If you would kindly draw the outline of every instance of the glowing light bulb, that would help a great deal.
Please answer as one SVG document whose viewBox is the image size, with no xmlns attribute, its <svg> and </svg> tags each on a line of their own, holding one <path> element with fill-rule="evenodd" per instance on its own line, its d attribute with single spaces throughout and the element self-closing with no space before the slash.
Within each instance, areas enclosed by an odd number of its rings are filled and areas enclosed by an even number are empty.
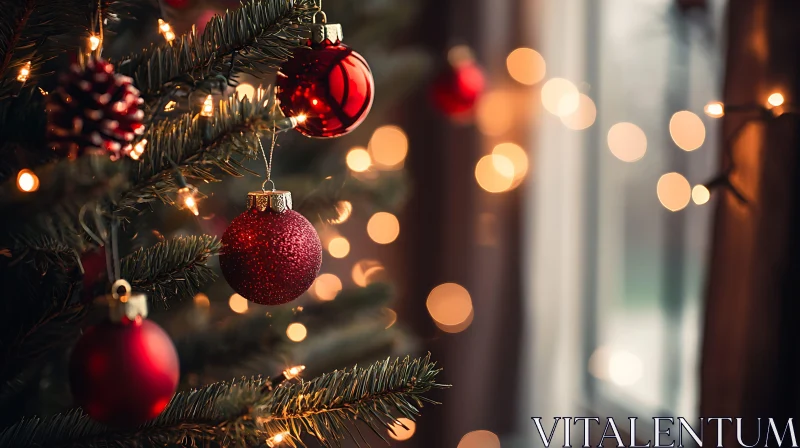
<svg viewBox="0 0 800 448">
<path fill-rule="evenodd" d="M 17 80 L 21 82 L 25 82 L 29 78 L 31 67 L 31 61 L 27 61 L 20 69 L 19 73 L 17 77 Z"/>
<path fill-rule="evenodd" d="M 174 40 L 176 36 L 169 23 L 161 19 L 158 19 L 159 31 L 164 37 L 167 42 L 170 43 Z"/>
<path fill-rule="evenodd" d="M 148 141 L 147 139 L 143 139 L 136 143 L 133 147 L 132 151 L 129 155 L 131 159 L 135 160 L 139 160 L 143 154 L 146 148 Z"/>
<path fill-rule="evenodd" d="M 266 445 L 270 448 L 272 448 L 276 446 L 286 440 L 290 437 L 290 433 L 286 432 L 281 433 L 277 434 L 276 435 L 266 440 Z"/>
<path fill-rule="evenodd" d="M 201 116 L 206 117 L 212 117 L 214 112 L 214 105 L 212 95 L 208 95 L 204 101 L 200 114 Z"/>
<path fill-rule="evenodd" d="M 101 39 L 97 36 L 92 34 L 89 38 L 90 47 L 91 51 L 95 51 L 99 47 L 101 43 Z"/>
<path fill-rule="evenodd" d="M 197 203 L 197 196 L 196 198 L 197 189 L 190 185 L 181 188 L 177 191 L 178 199 L 178 203 L 182 205 L 182 208 L 186 208 L 193 214 L 198 217 L 199 213 L 199 209 Z"/>
<path fill-rule="evenodd" d="M 776 92 L 770 95 L 767 100 L 768 104 L 772 107 L 776 107 L 780 106 L 784 104 L 785 100 L 784 96 L 780 93 Z"/>
<path fill-rule="evenodd" d="M 301 114 L 294 117 L 295 119 L 298 123 L 302 123 L 306 121 L 307 117 L 305 114 Z"/>
<path fill-rule="evenodd" d="M 704 107 L 704 111 L 707 116 L 714 118 L 720 118 L 724 116 L 724 106 L 722 102 L 710 102 Z"/>
<path fill-rule="evenodd" d="M 339 215 L 335 218 L 332 218 L 327 221 L 331 224 L 341 224 L 347 221 L 351 215 L 353 210 L 352 202 L 345 200 L 341 201 L 338 201 L 335 207 L 336 211 Z"/>
<path fill-rule="evenodd" d="M 284 370 L 283 374 L 286 379 L 289 380 L 293 379 L 299 376 L 306 368 L 306 366 L 302 365 L 298 366 L 295 366 L 288 369 Z"/>
<path fill-rule="evenodd" d="M 23 169 L 18 173 L 17 178 L 17 185 L 19 190 L 25 192 L 32 192 L 37 190 L 39 186 L 39 179 L 32 171 L 27 169 Z"/>
</svg>

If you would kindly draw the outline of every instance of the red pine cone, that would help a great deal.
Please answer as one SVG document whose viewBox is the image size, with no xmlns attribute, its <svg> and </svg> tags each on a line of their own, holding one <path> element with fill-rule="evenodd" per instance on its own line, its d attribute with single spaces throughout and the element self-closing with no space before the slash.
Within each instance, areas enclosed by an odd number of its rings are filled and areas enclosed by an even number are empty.
<svg viewBox="0 0 800 448">
<path fill-rule="evenodd" d="M 47 129 L 48 139 L 52 148 L 72 159 L 87 153 L 110 153 L 112 160 L 129 154 L 132 148 L 131 143 L 136 135 L 141 135 L 144 131 L 142 104 L 143 100 L 134 86 L 130 77 L 116 74 L 113 65 L 103 60 L 90 60 L 83 69 L 77 64 L 73 64 L 69 71 L 61 75 L 60 86 L 49 94 L 46 108 L 48 121 Z"/>
</svg>

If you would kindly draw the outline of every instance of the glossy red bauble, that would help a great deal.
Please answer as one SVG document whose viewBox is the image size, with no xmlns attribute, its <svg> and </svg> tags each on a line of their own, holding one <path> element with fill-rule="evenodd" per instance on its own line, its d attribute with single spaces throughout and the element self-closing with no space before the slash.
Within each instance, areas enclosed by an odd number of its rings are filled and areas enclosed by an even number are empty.
<svg viewBox="0 0 800 448">
<path fill-rule="evenodd" d="M 70 360 L 70 384 L 72 393 L 76 401 L 93 420 L 112 426 L 123 427 L 136 426 L 156 417 L 163 411 L 175 393 L 179 378 L 179 364 L 177 352 L 170 338 L 164 330 L 155 323 L 137 317 L 134 321 L 124 320 L 119 323 L 108 321 L 87 329 L 75 347 Z"/>
<path fill-rule="evenodd" d="M 482 70 L 475 62 L 469 62 L 453 66 L 449 66 L 437 76 L 431 87 L 430 93 L 432 101 L 439 111 L 448 116 L 457 116 L 471 112 L 485 88 L 485 78 Z"/>
<path fill-rule="evenodd" d="M 252 302 L 268 305 L 276 305 L 289 302 L 297 298 L 309 288 L 315 279 L 321 266 L 322 248 L 320 240 L 312 224 L 300 214 L 292 210 L 286 210 L 280 213 L 268 210 L 260 211 L 254 207 L 234 219 L 223 235 L 222 239 L 223 247 L 220 256 L 220 265 L 225 278 L 235 291 Z"/>
<path fill-rule="evenodd" d="M 191 0 L 165 0 L 166 4 L 173 8 L 180 9 L 181 9 L 185 8 L 191 4 Z"/>
<path fill-rule="evenodd" d="M 295 50 L 291 58 L 282 65 L 277 79 L 278 95 L 281 109 L 286 116 L 294 117 L 305 116 L 305 120 L 298 125 L 297 130 L 306 136 L 324 138 L 341 136 L 355 129 L 366 117 L 372 105 L 374 94 L 374 81 L 369 66 L 363 57 L 344 44 L 325 42 Z"/>
</svg>

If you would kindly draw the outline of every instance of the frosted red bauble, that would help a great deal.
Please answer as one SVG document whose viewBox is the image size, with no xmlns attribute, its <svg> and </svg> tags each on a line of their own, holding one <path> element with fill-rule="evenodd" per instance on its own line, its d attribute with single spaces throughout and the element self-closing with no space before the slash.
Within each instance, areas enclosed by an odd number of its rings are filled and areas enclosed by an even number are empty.
<svg viewBox="0 0 800 448">
<path fill-rule="evenodd" d="M 174 395 L 179 379 L 179 364 L 177 352 L 170 338 L 162 328 L 151 321 L 138 318 L 134 321 L 123 320 L 120 324 L 108 321 L 87 329 L 76 345 L 70 359 L 70 387 L 75 400 L 93 420 L 112 426 L 123 427 L 137 426 L 156 417 L 162 412 Z"/>
<path fill-rule="evenodd" d="M 276 305 L 289 302 L 299 297 L 309 288 L 315 279 L 321 266 L 322 254 L 322 246 L 318 235 L 312 224 L 300 214 L 292 210 L 287 210 L 280 213 L 269 210 L 260 211 L 254 207 L 234 219 L 224 233 L 222 239 L 223 246 L 220 256 L 220 265 L 225 278 L 235 291 L 252 302 L 268 305 Z"/>
<path fill-rule="evenodd" d="M 374 82 L 370 68 L 364 58 L 346 45 L 325 41 L 324 43 L 314 44 L 309 48 L 300 48 L 294 51 L 293 56 L 282 65 L 277 79 L 278 95 L 281 109 L 286 116 L 295 117 L 303 115 L 307 118 L 297 126 L 297 130 L 306 136 L 323 138 L 336 137 L 349 133 L 365 119 L 372 105 L 374 94 Z"/>
<path fill-rule="evenodd" d="M 449 116 L 457 116 L 471 112 L 485 88 L 485 79 L 482 69 L 472 61 L 455 66 L 449 66 L 437 76 L 431 86 L 430 93 L 432 101 L 438 110 Z"/>
</svg>

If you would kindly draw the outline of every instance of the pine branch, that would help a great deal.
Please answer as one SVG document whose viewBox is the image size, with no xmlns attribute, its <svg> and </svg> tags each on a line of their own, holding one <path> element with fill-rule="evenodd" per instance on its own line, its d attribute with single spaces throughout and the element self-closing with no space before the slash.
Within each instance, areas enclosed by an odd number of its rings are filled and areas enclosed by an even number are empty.
<svg viewBox="0 0 800 448">
<path fill-rule="evenodd" d="M 127 180 L 125 173 L 129 166 L 122 161 L 112 162 L 107 157 L 87 155 L 74 161 L 62 160 L 35 170 L 40 182 L 39 190 L 31 193 L 20 192 L 16 186 L 16 179 L 9 179 L 0 186 L 0 247 L 11 248 L 15 256 L 21 251 L 34 250 L 49 250 L 56 253 L 72 250 L 80 253 L 92 246 L 86 233 L 79 224 L 79 215 L 82 207 L 89 216 L 96 210 L 88 204 L 103 204 L 127 189 Z"/>
<path fill-rule="evenodd" d="M 315 10 L 314 0 L 248 0 L 238 9 L 213 18 L 207 25 L 202 36 L 197 36 L 194 30 L 177 38 L 172 42 L 153 46 L 140 54 L 123 59 L 115 64 L 119 72 L 132 77 L 145 99 L 150 100 L 163 95 L 174 83 L 193 84 L 215 74 L 242 71 L 259 74 L 275 69 L 290 56 L 292 50 L 301 45 L 301 30 L 295 26 L 300 23 L 309 22 Z"/>
<path fill-rule="evenodd" d="M 74 49 L 88 38 L 88 15 L 91 2 L 75 0 L 3 0 L 0 4 L 2 15 L 0 22 L 0 101 L 15 95 L 22 85 L 16 78 L 21 67 L 27 62 L 31 61 L 31 74 L 26 84 L 27 88 L 33 87 L 41 79 L 51 73 L 42 73 L 44 63 L 56 57 L 65 50 Z"/>
<path fill-rule="evenodd" d="M 153 298 L 157 298 L 166 303 L 168 298 L 176 297 L 180 299 L 191 297 L 198 291 L 200 287 L 217 277 L 206 264 L 211 256 L 217 255 L 222 245 L 215 237 L 203 235 L 199 236 L 179 237 L 158 243 L 146 249 L 140 249 L 121 260 L 121 276 L 129 280 L 135 290 L 148 292 Z"/>
<path fill-rule="evenodd" d="M 178 393 L 158 418 L 135 429 L 112 429 L 94 422 L 78 409 L 45 419 L 34 418 L 22 421 L 0 432 L 0 447 L 133 447 L 177 444 L 190 445 L 203 441 L 214 441 L 224 446 L 246 447 L 263 444 L 264 440 L 279 433 L 290 433 L 283 443 L 296 448 L 303 433 L 312 434 L 328 447 L 345 439 L 351 421 L 360 420 L 382 437 L 380 430 L 389 427 L 396 415 L 414 419 L 425 402 L 436 403 L 424 396 L 432 389 L 450 387 L 434 381 L 439 373 L 429 355 L 425 358 L 388 360 L 375 363 L 366 368 L 353 368 L 329 373 L 310 381 L 271 387 L 272 382 L 258 378 L 229 383 L 217 383 L 192 391 Z"/>
<path fill-rule="evenodd" d="M 218 104 L 213 117 L 205 118 L 187 113 L 175 119 L 164 120 L 151 126 L 142 138 L 148 139 L 148 147 L 143 160 L 133 178 L 132 187 L 120 197 L 116 205 L 118 210 L 138 210 L 141 205 L 157 201 L 171 203 L 169 195 L 179 189 L 172 161 L 186 179 L 204 182 L 215 182 L 219 180 L 215 170 L 239 177 L 247 170 L 237 158 L 246 159 L 256 157 L 258 150 L 256 139 L 258 133 L 270 133 L 274 127 L 286 120 L 273 121 L 271 114 L 271 88 L 257 94 L 254 102 L 246 98 L 240 100 L 233 96 Z"/>
<path fill-rule="evenodd" d="M 286 340 L 285 329 L 288 324 L 294 321 L 302 322 L 316 333 L 329 327 L 340 325 L 342 321 L 352 318 L 357 313 L 363 314 L 372 313 L 388 304 L 394 295 L 392 289 L 387 284 L 374 284 L 364 288 L 356 288 L 343 291 L 332 301 L 311 303 L 304 306 L 302 313 L 297 314 L 291 307 L 277 307 L 267 315 L 262 313 L 246 315 L 222 325 L 187 335 L 176 340 L 176 347 L 180 356 L 182 374 L 201 373 L 219 366 L 246 365 L 251 359 L 265 353 L 275 354 Z"/>
<path fill-rule="evenodd" d="M 267 414 L 258 421 L 272 432 L 288 431 L 298 441 L 303 432 L 315 437 L 326 446 L 340 446 L 340 441 L 345 440 L 345 429 L 351 420 L 359 420 L 384 440 L 382 429 L 389 429 L 396 418 L 401 416 L 413 420 L 418 416 L 424 403 L 439 404 L 423 396 L 432 389 L 450 387 L 434 381 L 440 371 L 430 359 L 430 354 L 424 358 L 413 359 L 407 358 L 377 362 L 365 368 L 353 368 L 325 374 L 311 381 L 278 388 L 268 402 L 255 412 Z"/>
</svg>

